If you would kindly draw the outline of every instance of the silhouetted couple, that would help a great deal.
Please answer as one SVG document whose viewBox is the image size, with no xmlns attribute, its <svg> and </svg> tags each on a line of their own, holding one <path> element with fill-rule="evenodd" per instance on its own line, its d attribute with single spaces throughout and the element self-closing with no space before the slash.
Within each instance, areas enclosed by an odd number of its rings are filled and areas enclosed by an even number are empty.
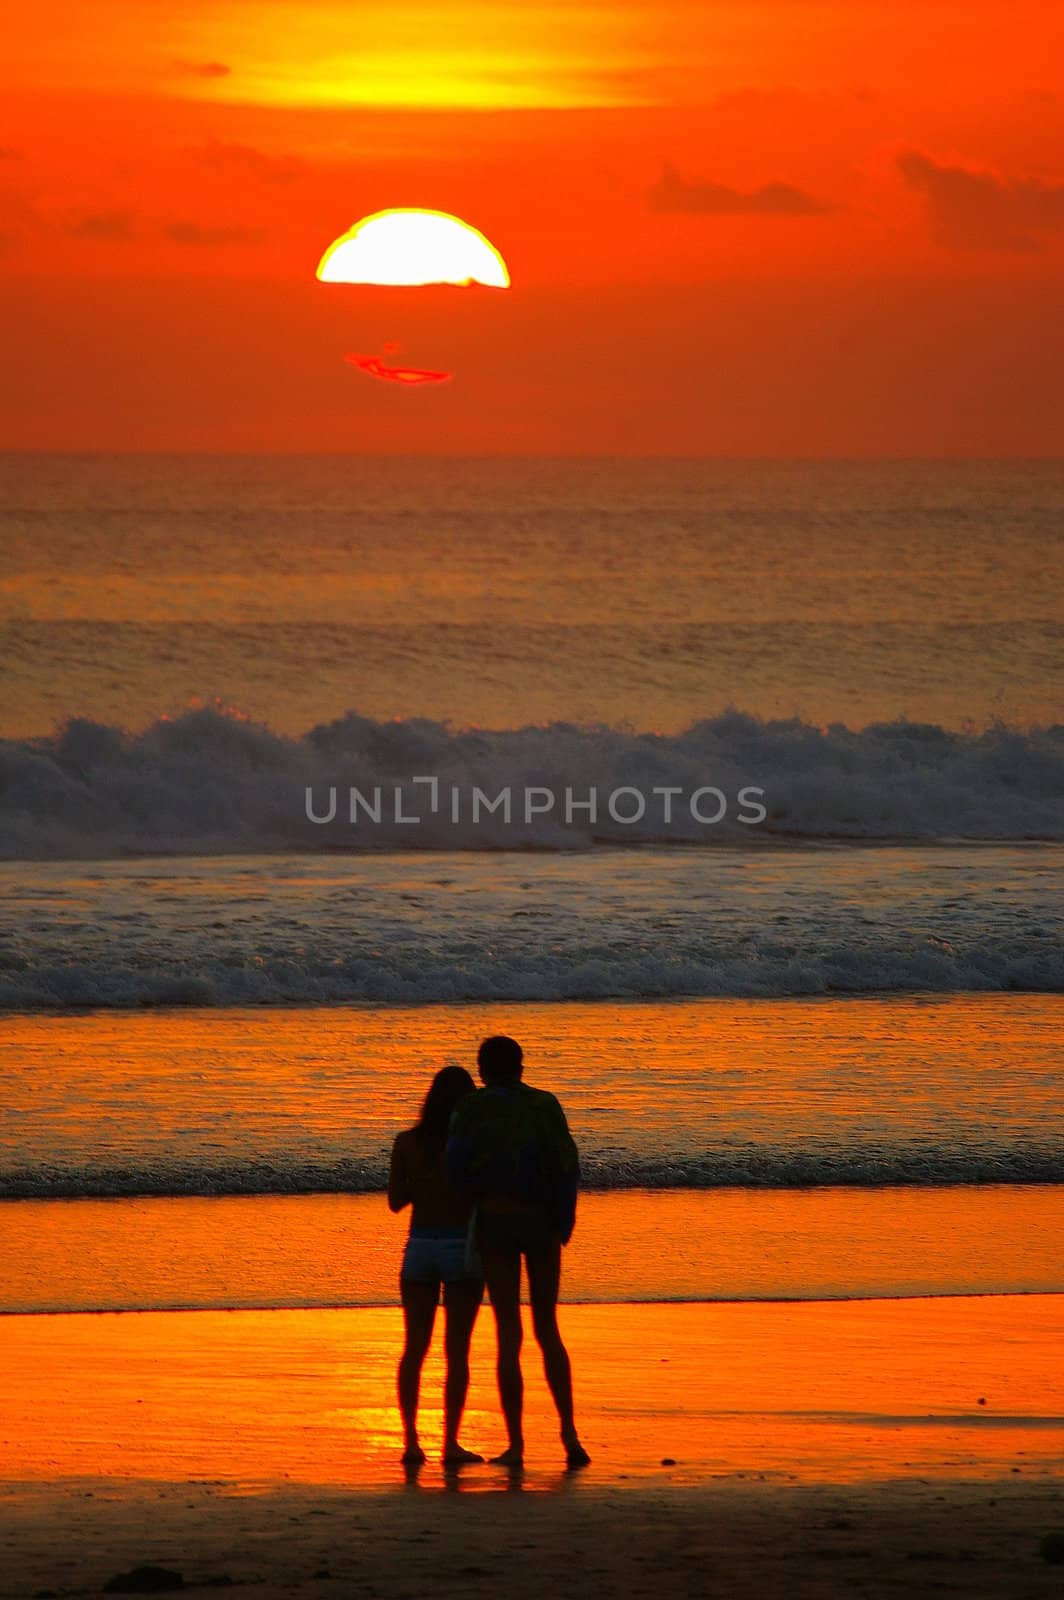
<svg viewBox="0 0 1064 1600">
<path fill-rule="evenodd" d="M 416 1126 L 398 1135 L 393 1146 L 388 1197 L 393 1213 L 411 1203 L 413 1217 L 400 1275 L 406 1338 L 398 1374 L 399 1403 L 405 1432 L 404 1462 L 415 1465 L 425 1460 L 416 1429 L 421 1369 L 430 1343 L 442 1285 L 446 1321 L 445 1464 L 455 1465 L 484 1459 L 459 1445 L 458 1431 L 468 1389 L 470 1341 L 486 1283 L 496 1322 L 498 1386 L 509 1446 L 494 1462 L 518 1469 L 523 1460 L 521 1344 L 523 1335 L 520 1300 L 522 1258 L 526 1266 L 534 1331 L 542 1352 L 546 1378 L 559 1415 L 562 1441 L 570 1468 L 589 1464 L 574 1424 L 570 1361 L 556 1321 L 562 1249 L 574 1230 L 579 1168 L 577 1153 L 562 1108 L 553 1095 L 522 1083 L 522 1048 L 508 1036 L 494 1036 L 482 1042 L 477 1057 L 482 1089 L 462 1067 L 446 1067 L 433 1079 Z"/>
</svg>

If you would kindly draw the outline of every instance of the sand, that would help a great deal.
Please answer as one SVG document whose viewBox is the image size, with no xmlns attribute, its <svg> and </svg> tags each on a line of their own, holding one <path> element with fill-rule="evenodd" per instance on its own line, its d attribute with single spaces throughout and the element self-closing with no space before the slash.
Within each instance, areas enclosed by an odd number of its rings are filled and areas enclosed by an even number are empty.
<svg viewBox="0 0 1064 1600">
<path fill-rule="evenodd" d="M 161 1313 L 0 1318 L 0 1594 L 93 1594 L 115 1573 L 149 1561 L 179 1570 L 190 1585 L 225 1576 L 263 1596 L 492 1596 L 809 1595 L 1060 1595 L 1064 1571 L 1041 1560 L 1041 1535 L 1064 1524 L 1064 1386 L 1058 1372 L 1064 1304 L 1062 1296 L 849 1303 L 569 1307 L 564 1316 L 592 1468 L 578 1476 L 564 1473 L 533 1345 L 528 1349 L 529 1461 L 522 1480 L 485 1465 L 448 1479 L 432 1460 L 413 1483 L 402 1475 L 391 1386 L 399 1320 L 394 1310 Z M 490 1326 L 478 1333 L 467 1442 L 492 1449 L 502 1441 L 492 1399 Z M 425 1378 L 425 1443 L 438 1446 L 439 1366 L 434 1360 Z"/>
<path fill-rule="evenodd" d="M 513 1600 L 700 1595 L 728 1597 L 948 1595 L 1017 1599 L 1060 1594 L 1064 1572 L 1040 1559 L 1039 1531 L 1062 1520 L 1058 1489 L 1033 1483 L 802 1485 L 707 1484 L 697 1488 L 587 1485 L 572 1493 L 341 1492 L 299 1488 L 239 1497 L 207 1484 L 110 1489 L 98 1483 L 42 1486 L 31 1494 L 0 1498 L 6 1540 L 0 1561 L 4 1595 L 94 1593 L 113 1575 L 149 1560 L 181 1573 L 189 1586 L 225 1577 L 260 1597 L 339 1597 L 508 1596 Z"/>
</svg>

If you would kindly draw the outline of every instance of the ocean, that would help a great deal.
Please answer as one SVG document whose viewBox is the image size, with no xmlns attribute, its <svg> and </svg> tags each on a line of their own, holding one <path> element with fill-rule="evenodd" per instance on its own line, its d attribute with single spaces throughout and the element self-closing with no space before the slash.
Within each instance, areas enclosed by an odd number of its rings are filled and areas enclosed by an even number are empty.
<svg viewBox="0 0 1064 1600">
<path fill-rule="evenodd" d="M 1062 1290 L 1064 910 L 1064 466 L 1046 463 L 770 463 L 11 456 L 0 458 L 0 1104 L 0 1237 L 12 1262 L 0 1310 L 380 1303 L 393 1297 L 398 1235 L 379 1198 L 390 1138 L 413 1117 L 432 1070 L 471 1057 L 483 1032 L 510 1031 L 527 1044 L 530 1077 L 561 1095 L 580 1143 L 588 1192 L 572 1260 L 576 1298 L 699 1299 Z"/>
</svg>

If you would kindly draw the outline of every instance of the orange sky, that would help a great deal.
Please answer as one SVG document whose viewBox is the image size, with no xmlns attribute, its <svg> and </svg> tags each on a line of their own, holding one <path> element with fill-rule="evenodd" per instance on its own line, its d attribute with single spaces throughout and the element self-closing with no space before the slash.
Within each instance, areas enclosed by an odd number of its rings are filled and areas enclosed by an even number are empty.
<svg viewBox="0 0 1064 1600">
<path fill-rule="evenodd" d="M 35 0 L 0 64 L 0 260 L 9 380 L 0 399 L 0 443 L 14 447 L 864 454 L 1060 454 L 1064 358 L 1064 8 L 1055 0 L 632 0 L 619 3 L 459 0 L 153 0 Z M 320 251 L 361 214 L 407 204 L 456 212 L 484 231 L 508 259 L 513 290 L 370 290 L 314 283 Z M 397 394 L 343 362 L 345 351 L 380 349 L 389 340 L 411 366 L 454 368 L 454 384 Z"/>
</svg>

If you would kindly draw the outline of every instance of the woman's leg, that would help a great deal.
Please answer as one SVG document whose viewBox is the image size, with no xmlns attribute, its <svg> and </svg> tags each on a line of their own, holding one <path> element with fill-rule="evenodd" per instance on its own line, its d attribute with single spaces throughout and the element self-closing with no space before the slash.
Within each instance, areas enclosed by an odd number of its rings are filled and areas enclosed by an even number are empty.
<svg viewBox="0 0 1064 1600">
<path fill-rule="evenodd" d="M 473 1329 L 483 1297 L 483 1283 L 479 1280 L 461 1280 L 444 1284 L 444 1298 L 446 1325 L 445 1339 L 446 1361 L 444 1461 L 453 1464 L 464 1461 L 481 1461 L 483 1457 L 462 1449 L 458 1441 L 458 1431 L 467 1395 L 469 1380 L 469 1351 Z"/>
<path fill-rule="evenodd" d="M 432 1337 L 439 1292 L 437 1284 L 423 1283 L 401 1278 L 400 1285 L 404 1316 L 405 1342 L 398 1369 L 398 1398 L 404 1428 L 405 1444 L 403 1461 L 411 1463 L 426 1459 L 420 1447 L 416 1425 L 421 1371 Z"/>
</svg>

